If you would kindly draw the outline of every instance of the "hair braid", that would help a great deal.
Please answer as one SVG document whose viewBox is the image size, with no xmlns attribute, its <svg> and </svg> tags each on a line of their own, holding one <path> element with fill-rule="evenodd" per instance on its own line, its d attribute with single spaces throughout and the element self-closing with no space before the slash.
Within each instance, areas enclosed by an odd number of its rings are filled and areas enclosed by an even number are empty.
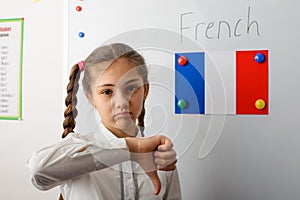
<svg viewBox="0 0 300 200">
<path fill-rule="evenodd" d="M 80 72 L 79 67 L 77 64 L 72 67 L 71 72 L 69 78 L 69 82 L 67 86 L 67 95 L 65 99 L 65 103 L 66 107 L 64 114 L 65 119 L 63 123 L 63 126 L 64 130 L 62 136 L 62 138 L 66 137 L 70 132 L 72 132 L 75 127 L 76 123 L 75 119 L 78 113 L 77 108 L 76 110 L 77 98 L 77 94 L 79 86 L 78 82 L 80 78 Z"/>
<path fill-rule="evenodd" d="M 77 108 L 76 110 L 77 99 L 77 95 L 76 97 L 79 87 L 79 86 L 78 82 L 80 78 L 80 72 L 78 64 L 77 64 L 72 67 L 71 72 L 69 78 L 69 82 L 67 86 L 67 95 L 65 99 L 65 103 L 66 107 L 64 114 L 65 119 L 63 123 L 63 126 L 64 130 L 62 136 L 62 138 L 66 137 L 70 132 L 72 132 L 75 127 L 76 123 L 75 119 L 78 113 Z M 64 200 L 64 199 L 61 192 L 58 199 L 60 200 Z"/>
<path fill-rule="evenodd" d="M 144 136 L 144 127 L 145 129 L 144 121 L 144 117 L 146 112 L 145 107 L 144 105 L 145 101 L 143 103 L 142 110 L 138 118 L 138 126 L 142 127 L 140 128 L 141 132 L 141 135 Z"/>
<path fill-rule="evenodd" d="M 62 194 L 60 192 L 59 199 L 60 200 L 64 200 Z"/>
</svg>

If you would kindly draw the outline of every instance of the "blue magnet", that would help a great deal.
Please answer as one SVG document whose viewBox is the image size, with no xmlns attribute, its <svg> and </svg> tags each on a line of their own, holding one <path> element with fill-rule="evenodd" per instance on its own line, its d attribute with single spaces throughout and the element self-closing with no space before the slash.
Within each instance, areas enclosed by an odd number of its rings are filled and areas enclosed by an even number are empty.
<svg viewBox="0 0 300 200">
<path fill-rule="evenodd" d="M 86 35 L 82 32 L 79 32 L 78 35 L 81 39 L 82 38 Z"/>
<path fill-rule="evenodd" d="M 257 63 L 263 63 L 265 61 L 265 57 L 264 54 L 260 53 L 257 53 L 254 58 Z"/>
</svg>

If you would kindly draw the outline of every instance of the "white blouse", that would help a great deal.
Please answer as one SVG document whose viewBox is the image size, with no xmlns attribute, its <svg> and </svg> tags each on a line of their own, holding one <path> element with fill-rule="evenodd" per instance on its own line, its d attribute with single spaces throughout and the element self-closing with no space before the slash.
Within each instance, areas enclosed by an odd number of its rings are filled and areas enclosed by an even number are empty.
<svg viewBox="0 0 300 200">
<path fill-rule="evenodd" d="M 83 136 L 75 133 L 71 133 L 65 138 L 55 145 L 44 148 L 38 151 L 31 156 L 27 162 L 29 168 L 32 175 L 31 181 L 38 189 L 45 190 L 50 189 L 60 184 L 61 191 L 65 200 L 135 200 L 140 199 L 145 200 L 172 199 L 181 200 L 181 190 L 177 170 L 171 171 L 157 171 L 162 184 L 161 192 L 157 195 L 153 195 L 154 189 L 151 181 L 141 168 L 136 162 L 130 161 L 130 156 L 127 147 L 126 142 L 124 138 L 118 138 L 102 125 L 100 125 L 99 129 L 92 133 Z M 139 131 L 137 137 L 142 136 Z"/>
</svg>

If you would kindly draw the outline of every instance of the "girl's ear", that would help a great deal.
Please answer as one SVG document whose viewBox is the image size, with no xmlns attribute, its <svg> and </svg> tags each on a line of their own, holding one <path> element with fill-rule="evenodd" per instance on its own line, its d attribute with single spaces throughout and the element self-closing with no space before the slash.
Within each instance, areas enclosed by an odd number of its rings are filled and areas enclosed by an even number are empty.
<svg viewBox="0 0 300 200">
<path fill-rule="evenodd" d="M 85 91 L 85 95 L 90 103 L 94 106 L 92 107 L 95 107 L 94 99 L 92 95 L 86 92 Z"/>
<path fill-rule="evenodd" d="M 146 83 L 144 86 L 144 101 L 145 101 L 148 95 L 149 91 L 149 83 Z"/>
</svg>

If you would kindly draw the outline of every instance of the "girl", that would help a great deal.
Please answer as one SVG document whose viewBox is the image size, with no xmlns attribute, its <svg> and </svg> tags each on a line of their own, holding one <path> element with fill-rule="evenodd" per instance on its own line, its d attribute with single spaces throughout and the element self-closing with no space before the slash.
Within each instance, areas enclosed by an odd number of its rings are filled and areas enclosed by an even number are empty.
<svg viewBox="0 0 300 200">
<path fill-rule="evenodd" d="M 66 105 L 64 125 L 63 140 L 57 144 L 40 150 L 34 154 L 28 161 L 28 165 L 31 171 L 33 184 L 38 188 L 44 190 L 60 185 L 61 191 L 60 199 L 71 200 L 86 200 L 161 199 L 181 199 L 180 185 L 176 167 L 176 153 L 173 149 L 173 144 L 169 139 L 161 135 L 143 138 L 145 109 L 144 104 L 149 91 L 148 72 L 143 57 L 130 47 L 126 45 L 117 43 L 100 47 L 94 50 L 87 59 L 73 66 L 70 76 L 70 81 L 67 87 L 68 94 L 65 101 Z M 82 136 L 73 132 L 75 125 L 74 119 L 77 115 L 76 105 L 77 101 L 76 95 L 79 87 L 78 81 L 82 70 L 84 74 L 82 82 L 84 92 L 89 101 L 97 110 L 102 122 L 95 132 Z M 155 169 L 160 169 L 158 175 Z"/>
</svg>

